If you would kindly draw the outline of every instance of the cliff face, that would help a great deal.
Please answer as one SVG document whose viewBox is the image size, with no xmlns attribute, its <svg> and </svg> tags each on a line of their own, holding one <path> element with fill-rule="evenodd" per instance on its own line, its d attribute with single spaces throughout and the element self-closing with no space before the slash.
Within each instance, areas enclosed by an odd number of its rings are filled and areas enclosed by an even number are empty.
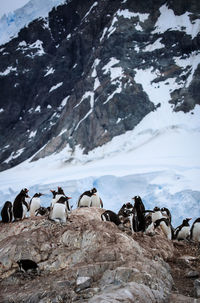
<svg viewBox="0 0 200 303">
<path fill-rule="evenodd" d="M 151 82 L 154 86 L 166 81 L 166 85 L 172 85 L 171 90 L 170 102 L 173 110 L 187 112 L 199 103 L 198 93 L 200 69 L 197 62 L 194 68 L 187 64 L 188 60 L 198 61 L 200 41 L 198 17 L 200 6 L 197 1 L 184 2 L 180 1 L 149 0 L 144 3 L 136 1 L 104 0 L 96 2 L 92 1 L 73 0 L 66 4 L 58 7 L 50 12 L 48 18 L 35 20 L 19 32 L 19 36 L 1 47 L 0 54 L 0 85 L 1 89 L 0 108 L 0 164 L 1 170 L 11 167 L 34 155 L 33 160 L 61 151 L 66 145 L 72 154 L 76 146 L 80 146 L 85 153 L 109 141 L 115 136 L 132 129 L 149 113 L 157 109 L 161 104 L 151 102 L 149 97 L 137 80 L 137 71 L 143 71 L 143 77 L 148 76 L 149 72 L 156 72 L 157 76 Z M 166 10 L 174 17 L 183 20 L 182 26 L 173 26 L 164 14 Z M 159 20 L 161 16 L 165 16 L 163 20 Z M 170 82 L 173 77 L 175 83 Z"/>
<path fill-rule="evenodd" d="M 100 215 L 104 210 L 95 208 L 74 209 L 66 225 L 50 222 L 46 217 L 28 218 L 22 221 L 8 224 L 0 223 L 1 232 L 0 237 L 0 286 L 1 290 L 0 297 L 0 302 L 29 302 L 33 303 L 56 302 L 105 302 L 106 299 L 110 302 L 180 302 L 175 300 L 181 296 L 176 282 L 172 277 L 173 273 L 176 278 L 180 276 L 180 271 L 174 274 L 177 267 L 170 269 L 171 264 L 175 264 L 174 260 L 179 260 L 179 264 L 184 264 L 184 272 L 196 262 L 196 271 L 200 268 L 198 259 L 187 254 L 188 261 L 179 259 L 175 247 L 181 245 L 168 240 L 160 233 L 152 237 L 138 233 L 132 236 L 130 231 L 125 232 L 117 228 L 113 223 L 101 221 Z M 20 259 L 32 259 L 39 265 L 40 274 L 20 272 L 16 263 Z M 182 299 L 187 295 L 192 296 L 187 287 L 183 288 L 182 283 Z M 183 257 L 187 244 L 182 244 L 181 249 Z M 189 253 L 195 254 L 194 245 Z M 186 297 L 188 301 L 184 302 L 190 302 L 190 297 Z M 167 262 L 171 262 L 170 267 Z"/>
</svg>

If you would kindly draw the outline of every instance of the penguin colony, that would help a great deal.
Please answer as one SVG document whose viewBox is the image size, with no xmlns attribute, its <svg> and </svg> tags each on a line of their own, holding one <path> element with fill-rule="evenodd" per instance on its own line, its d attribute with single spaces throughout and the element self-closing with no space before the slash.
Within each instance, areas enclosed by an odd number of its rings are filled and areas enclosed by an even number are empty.
<svg viewBox="0 0 200 303">
<path fill-rule="evenodd" d="M 127 222 L 129 223 L 132 233 L 139 232 L 143 232 L 148 235 L 154 235 L 158 229 L 161 229 L 165 235 L 170 240 L 176 239 L 179 240 L 191 240 L 200 242 L 200 218 L 197 218 L 190 227 L 189 222 L 192 218 L 187 218 L 183 220 L 182 224 L 175 228 L 172 226 L 171 219 L 171 213 L 166 207 L 160 208 L 156 206 L 153 210 L 145 210 L 145 207 L 140 196 L 134 196 L 132 199 L 134 203 L 128 202 L 123 205 L 117 214 L 110 210 L 107 210 L 101 214 L 101 219 L 104 221 L 109 221 L 119 226 L 119 225 L 126 226 Z M 44 194 L 40 193 L 35 193 L 31 199 L 28 193 L 29 189 L 25 188 L 21 190 L 14 200 L 13 205 L 10 201 L 6 201 L 1 211 L 2 222 L 5 223 L 22 220 L 26 217 L 28 212 L 30 212 L 30 217 L 47 215 L 49 219 L 55 221 L 55 222 L 66 223 L 72 209 L 69 201 L 71 197 L 66 196 L 62 188 L 58 186 L 57 190 L 50 190 L 52 194 L 52 199 L 49 207 L 46 208 L 41 205 L 40 197 Z M 77 203 L 77 207 L 99 207 L 103 208 L 103 203 L 95 187 L 90 190 L 86 191 L 80 195 Z"/>
</svg>

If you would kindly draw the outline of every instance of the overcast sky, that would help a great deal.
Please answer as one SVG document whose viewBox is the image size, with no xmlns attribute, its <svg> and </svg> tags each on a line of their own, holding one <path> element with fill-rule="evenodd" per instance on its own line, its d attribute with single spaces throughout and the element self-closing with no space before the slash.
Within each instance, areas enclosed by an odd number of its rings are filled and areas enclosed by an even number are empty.
<svg viewBox="0 0 200 303">
<path fill-rule="evenodd" d="M 21 7 L 26 4 L 29 0 L 0 0 L 0 17 L 5 13 L 7 13 L 15 10 Z"/>
</svg>

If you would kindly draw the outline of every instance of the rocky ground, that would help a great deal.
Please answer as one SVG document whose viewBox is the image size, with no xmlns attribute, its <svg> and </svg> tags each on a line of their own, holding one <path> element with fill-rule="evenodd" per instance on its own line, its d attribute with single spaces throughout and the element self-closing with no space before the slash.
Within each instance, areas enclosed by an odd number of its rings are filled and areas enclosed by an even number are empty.
<svg viewBox="0 0 200 303">
<path fill-rule="evenodd" d="M 200 282 L 199 278 L 200 268 L 199 248 L 198 244 L 173 241 L 169 241 L 160 233 L 152 237 L 139 233 L 132 235 L 130 231 L 120 229 L 110 222 L 102 222 L 100 215 L 103 210 L 96 208 L 82 208 L 73 211 L 67 223 L 63 225 L 51 221 L 46 217 L 29 218 L 22 221 L 6 224 L 0 223 L 0 303 L 13 303 L 24 302 L 28 303 L 85 302 L 91 303 L 116 302 L 168 302 L 172 303 L 187 302 L 200 302 Z M 38 263 L 41 273 L 23 273 L 19 271 L 16 261 L 20 259 L 31 259 Z"/>
</svg>

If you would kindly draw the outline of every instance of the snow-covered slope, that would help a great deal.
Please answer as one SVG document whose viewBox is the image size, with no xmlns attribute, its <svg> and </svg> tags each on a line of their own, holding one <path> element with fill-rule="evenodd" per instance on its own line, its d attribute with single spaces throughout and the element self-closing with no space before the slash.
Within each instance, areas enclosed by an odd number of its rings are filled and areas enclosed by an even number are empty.
<svg viewBox="0 0 200 303">
<path fill-rule="evenodd" d="M 0 45 L 5 43 L 9 41 L 11 38 L 16 36 L 20 30 L 22 28 L 27 25 L 36 18 L 49 16 L 48 15 L 49 11 L 55 6 L 56 8 L 56 6 L 65 2 L 65 0 L 31 0 L 22 7 L 15 10 L 14 12 L 10 12 L 1 16 L 0 21 Z"/>
<path fill-rule="evenodd" d="M 84 191 L 93 187 L 97 187 L 104 203 L 105 208 L 117 211 L 124 202 L 130 201 L 133 196 L 138 195 L 142 197 L 147 208 L 152 208 L 156 206 L 167 206 L 172 212 L 174 226 L 178 225 L 184 217 L 190 217 L 194 219 L 200 215 L 200 159 L 199 155 L 200 145 L 200 129 L 199 124 L 200 106 L 196 106 L 192 114 L 176 113 L 171 115 L 167 112 L 158 111 L 150 114 L 132 131 L 116 137 L 109 143 L 92 151 L 87 155 L 83 155 L 81 150 L 77 148 L 72 163 L 65 163 L 66 158 L 70 157 L 70 150 L 66 148 L 60 153 L 32 162 L 27 161 L 15 167 L 0 173 L 0 181 L 1 205 L 6 199 L 13 200 L 18 191 L 24 187 L 30 188 L 31 195 L 38 191 L 44 192 L 43 205 L 49 205 L 51 198 L 49 190 L 58 186 L 63 186 L 67 194 L 73 197 L 72 202 L 75 208 L 79 195 Z"/>
<path fill-rule="evenodd" d="M 140 14 L 132 1 L 116 1 L 119 9 L 108 1 L 91 3 L 82 10 L 82 1 L 76 1 L 77 7 L 72 5 L 70 12 L 66 6 L 51 16 L 51 21 L 39 41 L 17 41 L 16 47 L 23 59 L 31 58 L 30 71 L 24 71 L 26 82 L 32 74 L 36 62 L 43 65 L 29 101 L 24 103 L 17 113 L 14 121 L 17 130 L 9 138 L 10 147 L 5 140 L 4 149 L 10 149 L 3 159 L 3 164 L 11 164 L 25 152 L 30 150 L 23 159 L 31 158 L 16 166 L 0 173 L 0 206 L 8 199 L 12 201 L 21 188 L 28 187 L 32 196 L 36 191 L 44 192 L 43 203 L 49 205 L 51 198 L 49 190 L 62 185 L 66 193 L 73 197 L 72 203 L 75 209 L 78 197 L 82 192 L 96 186 L 103 200 L 105 208 L 117 211 L 124 202 L 129 202 L 134 195 L 141 195 L 146 207 L 167 206 L 172 212 L 174 226 L 178 225 L 184 217 L 200 217 L 200 159 L 199 155 L 200 145 L 200 108 L 198 95 L 200 51 L 198 43 L 199 27 L 199 20 L 194 13 L 182 12 L 177 0 L 173 10 L 164 4 L 149 13 L 142 6 Z M 2 69 L 2 82 L 10 73 L 15 72 L 13 83 L 19 87 L 24 84 L 24 76 L 21 74 L 21 84 L 15 81 L 19 80 L 20 67 L 11 64 Z M 105 2 L 110 10 L 102 27 L 95 27 L 97 34 L 93 36 L 94 32 L 89 30 L 91 22 L 95 20 L 91 25 L 101 25 L 105 14 Z M 39 49 L 44 46 L 43 56 L 31 56 L 33 45 Z M 71 11 L 75 17 L 71 22 L 71 28 L 67 26 Z M 6 121 L 6 104 L 0 111 Z M 53 47 L 53 56 L 47 55 L 48 50 L 52 49 L 49 45 Z M 52 34 L 55 44 L 51 45 Z M 1 50 L 5 57 L 7 50 Z M 47 118 L 39 119 L 45 113 Z M 9 132 L 5 135 L 5 139 L 9 136 Z M 86 145 L 88 153 L 84 153 Z M 52 131 L 46 132 L 53 126 Z"/>
</svg>

